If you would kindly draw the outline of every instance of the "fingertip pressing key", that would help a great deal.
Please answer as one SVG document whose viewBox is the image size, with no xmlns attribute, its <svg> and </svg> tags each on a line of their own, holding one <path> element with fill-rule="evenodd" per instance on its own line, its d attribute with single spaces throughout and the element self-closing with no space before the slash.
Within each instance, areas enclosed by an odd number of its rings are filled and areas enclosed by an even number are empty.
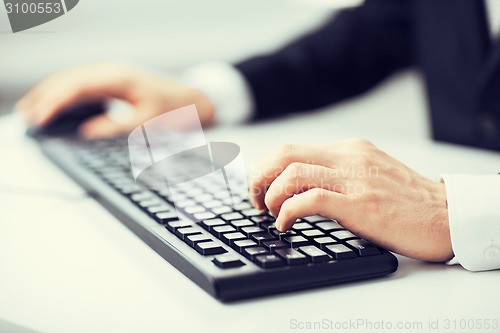
<svg viewBox="0 0 500 333">
<path fill-rule="evenodd" d="M 284 229 L 283 228 L 283 223 L 277 219 L 274 224 L 274 225 L 279 232 L 282 233 L 284 233 L 288 230 Z"/>
</svg>

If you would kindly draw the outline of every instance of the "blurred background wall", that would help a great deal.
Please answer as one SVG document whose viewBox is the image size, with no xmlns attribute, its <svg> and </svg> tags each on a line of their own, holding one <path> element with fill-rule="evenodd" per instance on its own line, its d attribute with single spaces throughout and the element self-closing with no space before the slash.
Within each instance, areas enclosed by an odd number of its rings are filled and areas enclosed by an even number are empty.
<svg viewBox="0 0 500 333">
<path fill-rule="evenodd" d="M 12 109 L 13 103 L 36 82 L 55 71 L 85 62 L 119 60 L 156 68 L 160 71 L 178 70 L 205 60 L 219 59 L 233 62 L 255 54 L 271 51 L 291 39 L 319 25 L 339 8 L 355 5 L 361 1 L 341 0 L 254 0 L 248 1 L 226 0 L 80 0 L 78 5 L 64 16 L 41 26 L 15 34 L 11 32 L 5 9 L 0 8 L 0 112 L 5 113 Z"/>
</svg>

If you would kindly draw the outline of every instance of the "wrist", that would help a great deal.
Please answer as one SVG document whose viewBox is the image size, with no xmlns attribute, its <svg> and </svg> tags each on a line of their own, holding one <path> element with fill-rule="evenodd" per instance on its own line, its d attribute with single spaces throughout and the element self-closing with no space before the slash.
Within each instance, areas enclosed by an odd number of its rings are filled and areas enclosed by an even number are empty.
<svg viewBox="0 0 500 333">
<path fill-rule="evenodd" d="M 432 205 L 432 214 L 429 220 L 429 231 L 431 232 L 430 237 L 432 237 L 434 242 L 433 250 L 431 254 L 431 261 L 442 262 L 449 260 L 453 257 L 453 253 L 450 234 L 447 202 L 445 185 L 441 182 L 433 182 L 433 185 L 430 191 L 433 204 Z"/>
</svg>

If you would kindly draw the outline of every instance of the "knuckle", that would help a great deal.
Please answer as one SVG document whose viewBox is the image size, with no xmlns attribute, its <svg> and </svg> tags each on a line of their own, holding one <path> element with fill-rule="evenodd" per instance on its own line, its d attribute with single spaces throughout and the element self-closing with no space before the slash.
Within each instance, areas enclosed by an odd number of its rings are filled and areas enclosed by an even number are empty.
<svg viewBox="0 0 500 333">
<path fill-rule="evenodd" d="M 261 170 L 258 170 L 256 169 L 251 171 L 249 176 L 248 180 L 250 187 L 255 186 L 257 186 L 262 178 L 262 174 Z"/>
<path fill-rule="evenodd" d="M 293 208 L 292 202 L 289 200 L 285 200 L 281 206 L 279 214 L 286 219 L 287 218 L 289 217 Z"/>
<path fill-rule="evenodd" d="M 129 69 L 129 66 L 125 63 L 121 61 L 113 61 L 111 62 L 102 64 L 102 67 L 107 69 L 109 72 L 114 73 L 120 73 L 124 71 Z"/>
<path fill-rule="evenodd" d="M 329 193 L 325 190 L 320 188 L 315 188 L 308 190 L 309 194 L 309 197 L 311 204 L 316 205 L 322 204 L 327 198 L 328 194 Z"/>
<path fill-rule="evenodd" d="M 358 205 L 362 205 L 364 213 L 365 212 L 370 216 L 378 216 L 381 212 L 382 201 L 380 197 L 377 193 L 373 192 L 367 192 L 360 195 L 356 198 Z"/>
<path fill-rule="evenodd" d="M 301 179 L 304 175 L 304 165 L 301 163 L 297 162 L 293 162 L 285 169 L 286 175 L 286 176 L 289 180 L 293 180 L 297 181 Z"/>
<path fill-rule="evenodd" d="M 282 161 L 289 161 L 293 160 L 294 155 L 297 149 L 297 146 L 293 144 L 285 144 L 278 148 L 277 154 L 278 158 Z"/>
<path fill-rule="evenodd" d="M 369 152 L 365 151 L 361 151 L 358 155 L 358 164 L 361 166 L 366 166 L 366 167 L 374 164 L 374 159 L 372 155 Z"/>
<path fill-rule="evenodd" d="M 362 138 L 356 137 L 358 138 L 353 138 L 349 141 L 353 144 L 357 146 L 363 147 L 367 147 L 372 146 L 372 143 L 370 141 L 363 138 Z"/>
</svg>

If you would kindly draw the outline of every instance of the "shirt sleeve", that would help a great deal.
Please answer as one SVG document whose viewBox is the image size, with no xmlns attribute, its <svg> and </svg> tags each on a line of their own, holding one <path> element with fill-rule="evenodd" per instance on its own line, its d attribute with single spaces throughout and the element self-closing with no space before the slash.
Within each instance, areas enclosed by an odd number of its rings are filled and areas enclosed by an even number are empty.
<svg viewBox="0 0 500 333">
<path fill-rule="evenodd" d="M 468 270 L 477 271 L 500 269 L 500 175 L 444 175 L 443 179 L 445 184 L 447 195 L 450 231 L 452 246 L 455 256 L 448 264 L 459 264 Z"/>
<path fill-rule="evenodd" d="M 253 114 L 253 101 L 250 89 L 244 77 L 236 68 L 229 64 L 224 62 L 206 62 L 188 69 L 182 73 L 180 80 L 189 85 L 203 92 L 210 100 L 215 107 L 216 123 L 224 125 L 241 123 L 249 120 Z"/>
</svg>

